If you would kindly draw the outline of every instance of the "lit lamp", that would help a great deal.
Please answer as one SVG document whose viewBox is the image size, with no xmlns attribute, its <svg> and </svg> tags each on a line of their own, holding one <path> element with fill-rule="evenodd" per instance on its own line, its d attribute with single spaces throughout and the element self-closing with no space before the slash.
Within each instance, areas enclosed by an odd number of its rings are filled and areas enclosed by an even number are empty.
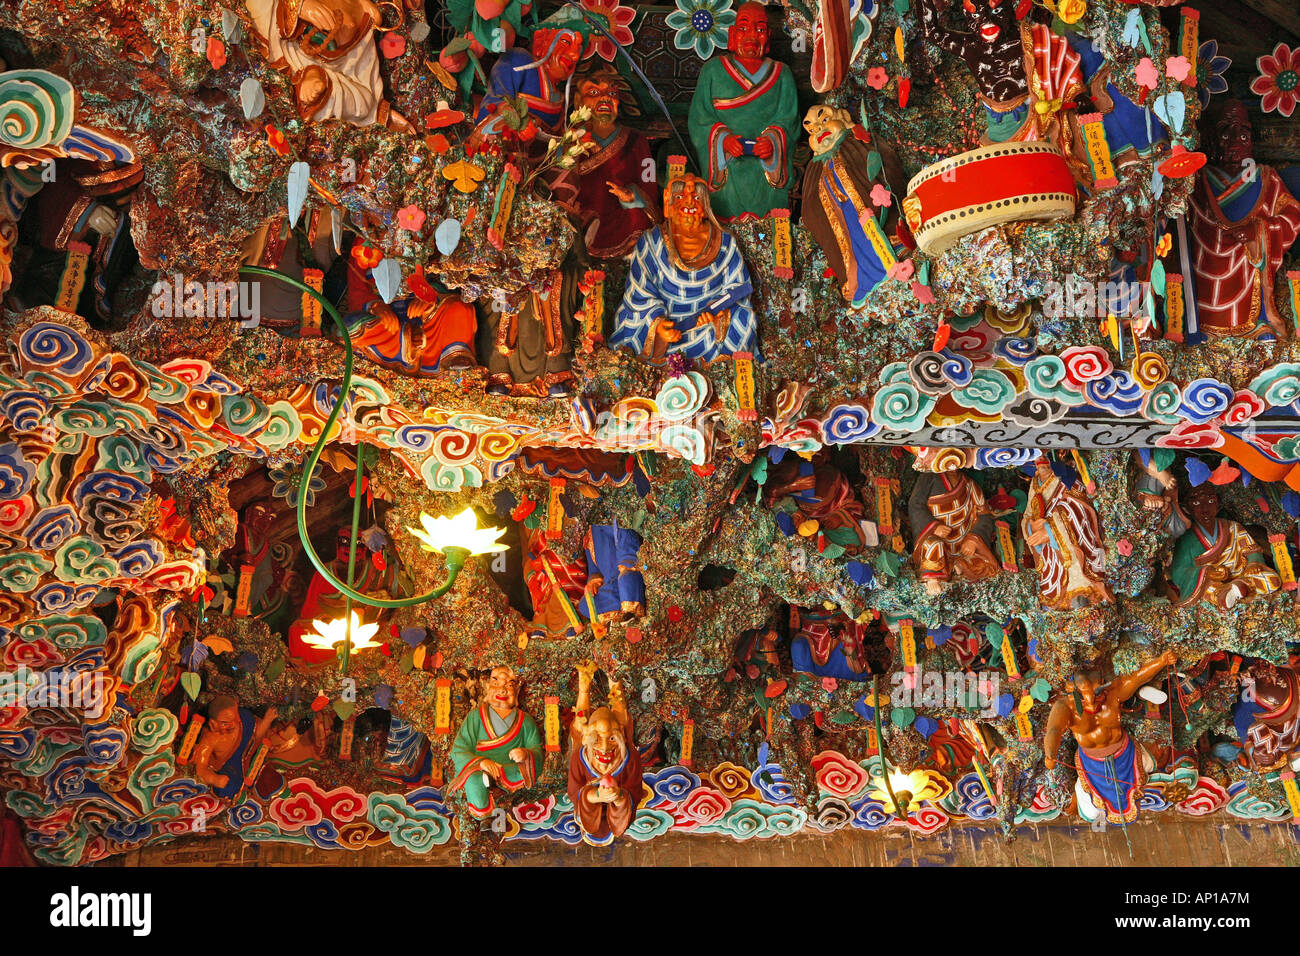
<svg viewBox="0 0 1300 956">
<path fill-rule="evenodd" d="M 887 810 L 906 820 L 912 804 L 919 801 L 940 799 L 950 788 L 948 781 L 935 771 L 927 769 L 915 769 L 909 772 L 891 766 L 881 758 L 887 771 L 883 777 L 874 777 L 870 796 L 881 801 Z"/>
<path fill-rule="evenodd" d="M 454 581 L 468 556 L 505 551 L 508 547 L 497 540 L 506 529 L 493 527 L 480 529 L 473 511 L 467 508 L 453 517 L 432 517 L 425 513 L 420 514 L 421 529 L 407 528 L 420 542 L 424 551 L 442 553 L 450 576 L 448 584 Z"/>
<path fill-rule="evenodd" d="M 350 651 L 357 651 L 381 646 L 380 642 L 372 640 L 380 626 L 376 623 L 362 623 L 354 610 L 347 618 L 339 618 L 331 621 L 313 620 L 314 634 L 303 634 L 302 641 L 312 647 L 320 649 L 331 649 L 347 643 Z"/>
</svg>

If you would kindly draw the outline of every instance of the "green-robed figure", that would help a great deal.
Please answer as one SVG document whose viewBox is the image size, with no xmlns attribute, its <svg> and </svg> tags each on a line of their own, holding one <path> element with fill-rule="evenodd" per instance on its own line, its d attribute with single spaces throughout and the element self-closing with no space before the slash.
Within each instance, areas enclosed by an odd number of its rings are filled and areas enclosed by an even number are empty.
<svg viewBox="0 0 1300 956">
<path fill-rule="evenodd" d="M 448 790 L 464 789 L 470 811 L 477 819 L 490 817 L 495 807 L 489 787 L 492 783 L 512 792 L 534 784 L 544 759 L 544 743 L 535 721 L 518 707 L 518 680 L 510 667 L 496 667 L 491 670 L 484 701 L 467 715 L 458 732 L 451 753 L 455 775 Z"/>
<path fill-rule="evenodd" d="M 747 2 L 739 10 L 728 34 L 729 53 L 704 63 L 690 107 L 689 132 L 711 193 L 713 212 L 723 221 L 749 215 L 764 217 L 773 209 L 787 209 L 798 108 L 796 85 L 789 67 L 767 57 L 769 30 L 765 9 L 760 2 Z"/>
</svg>

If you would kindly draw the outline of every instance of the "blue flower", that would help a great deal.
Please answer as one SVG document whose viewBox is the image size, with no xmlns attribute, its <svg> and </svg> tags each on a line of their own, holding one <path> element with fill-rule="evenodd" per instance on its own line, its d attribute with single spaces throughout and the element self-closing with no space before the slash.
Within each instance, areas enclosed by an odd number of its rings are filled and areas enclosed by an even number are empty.
<svg viewBox="0 0 1300 956">
<path fill-rule="evenodd" d="M 693 49 L 700 59 L 708 59 L 716 49 L 725 49 L 727 45 L 727 31 L 735 20 L 735 13 L 731 6 L 731 0 L 676 0 L 677 9 L 668 14 L 665 20 L 668 27 L 675 30 L 674 45 L 681 50 Z"/>
<path fill-rule="evenodd" d="M 275 483 L 272 490 L 273 497 L 284 499 L 291 509 L 297 509 L 299 497 L 303 492 L 303 472 L 295 469 L 277 467 L 269 470 L 268 475 Z M 326 489 L 326 480 L 319 475 L 319 468 L 306 485 L 306 503 L 308 507 L 314 506 L 316 493 Z"/>
<path fill-rule="evenodd" d="M 1198 92 L 1202 108 L 1208 107 L 1212 94 L 1227 93 L 1228 87 L 1225 75 L 1232 62 L 1230 58 L 1219 54 L 1217 40 L 1209 38 L 1199 46 L 1197 73 L 1202 81 L 1199 85 Z"/>
</svg>

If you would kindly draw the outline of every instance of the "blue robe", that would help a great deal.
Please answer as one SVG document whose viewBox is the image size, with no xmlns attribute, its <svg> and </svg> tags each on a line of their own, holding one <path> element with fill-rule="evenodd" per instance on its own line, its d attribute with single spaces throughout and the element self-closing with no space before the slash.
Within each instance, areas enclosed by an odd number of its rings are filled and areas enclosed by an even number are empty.
<svg viewBox="0 0 1300 956">
<path fill-rule="evenodd" d="M 241 725 L 241 737 L 239 745 L 217 772 L 228 777 L 228 782 L 224 787 L 214 788 L 215 795 L 222 798 L 229 798 L 239 793 L 244 784 L 245 764 L 245 755 L 253 736 L 257 719 L 251 711 L 240 707 L 238 711 Z"/>
<path fill-rule="evenodd" d="M 591 543 L 587 556 L 589 576 L 601 575 L 604 583 L 592 597 L 598 617 L 613 616 L 622 610 L 624 604 L 636 603 L 645 606 L 645 584 L 638 562 L 642 538 L 636 532 L 613 525 L 595 525 L 590 529 Z M 586 600 L 579 602 L 582 616 L 589 619 L 591 614 Z"/>
<path fill-rule="evenodd" d="M 1089 756 L 1080 747 L 1076 753 L 1076 767 L 1080 781 L 1093 799 L 1105 812 L 1111 823 L 1129 823 L 1137 818 L 1144 775 L 1141 770 L 1136 742 L 1126 733 L 1123 747 L 1110 758 L 1097 759 Z"/>
<path fill-rule="evenodd" d="M 1148 120 L 1147 111 L 1123 95 L 1114 84 L 1108 81 L 1105 85 L 1105 92 L 1113 104 L 1113 109 L 1102 116 L 1103 128 L 1112 156 L 1118 157 L 1129 149 L 1135 150 L 1138 156 L 1145 158 L 1151 155 L 1157 147 L 1168 143 L 1168 137 L 1164 127 L 1152 114 Z M 1071 48 L 1080 55 L 1082 74 L 1091 87 L 1094 78 L 1107 62 L 1088 37 L 1078 33 L 1071 33 L 1065 36 Z"/>
<path fill-rule="evenodd" d="M 516 48 L 503 53 L 492 68 L 488 80 L 488 87 L 475 118 L 475 123 L 481 123 L 490 116 L 495 106 L 507 97 L 522 96 L 529 107 L 529 116 L 537 120 L 538 125 L 553 133 L 560 132 L 564 118 L 564 89 L 554 89 L 541 66 L 518 71 L 514 68 L 534 62 L 536 58 L 528 51 Z M 485 134 L 494 132 L 490 126 L 484 129 Z"/>
<path fill-rule="evenodd" d="M 700 313 L 734 292 L 752 284 L 737 243 L 730 234 L 722 230 L 719 250 L 713 261 L 699 270 L 685 270 L 674 264 L 662 226 L 643 233 L 635 248 L 622 303 L 615 317 L 615 329 L 609 340 L 610 347 L 628 346 L 640 355 L 651 340 L 654 320 L 667 316 L 682 333 L 682 339 L 668 346 L 667 352 L 680 352 L 692 358 L 708 361 L 738 352 L 758 353 L 757 321 L 747 294 L 730 304 L 730 322 L 723 341 L 719 342 L 712 325 L 694 326 Z"/>
</svg>

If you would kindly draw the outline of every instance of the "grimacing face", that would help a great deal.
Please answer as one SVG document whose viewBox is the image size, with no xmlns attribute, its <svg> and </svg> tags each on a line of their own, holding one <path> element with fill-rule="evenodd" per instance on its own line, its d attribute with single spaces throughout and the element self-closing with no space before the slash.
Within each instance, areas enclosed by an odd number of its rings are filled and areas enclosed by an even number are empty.
<svg viewBox="0 0 1300 956">
<path fill-rule="evenodd" d="M 729 30 L 728 39 L 729 50 L 739 56 L 749 59 L 756 59 L 767 55 L 769 44 L 769 29 L 765 8 L 759 3 L 747 3 L 739 9 L 734 23 Z"/>
<path fill-rule="evenodd" d="M 582 53 L 584 42 L 582 36 L 574 31 L 565 29 L 555 41 L 544 67 L 548 77 L 553 82 L 560 82 L 571 76 L 576 68 Z"/>
<path fill-rule="evenodd" d="M 851 126 L 848 115 L 842 110 L 833 108 L 824 104 L 818 104 L 809 109 L 803 121 L 804 128 L 808 135 L 810 147 L 815 154 L 821 154 L 831 147 L 840 135 Z"/>
<path fill-rule="evenodd" d="M 665 191 L 665 212 L 675 228 L 687 232 L 696 232 L 708 213 L 708 201 L 703 180 L 689 173 L 670 182 Z"/>
<path fill-rule="evenodd" d="M 618 119 L 619 109 L 619 94 L 613 84 L 602 80 L 584 80 L 578 87 L 576 103 L 579 107 L 585 106 L 590 109 L 594 117 L 611 121 Z"/>
<path fill-rule="evenodd" d="M 1078 691 L 1083 704 L 1083 711 L 1088 714 L 1095 714 L 1105 698 L 1097 698 L 1101 682 L 1098 675 L 1088 674 L 1082 674 L 1067 683 L 1067 690 L 1071 692 Z"/>
<path fill-rule="evenodd" d="M 622 728 L 609 709 L 602 707 L 593 712 L 588 721 L 583 740 L 584 751 L 591 767 L 601 773 L 609 773 L 617 767 L 628 751 Z"/>
<path fill-rule="evenodd" d="M 497 667 L 492 669 L 487 686 L 487 697 L 489 705 L 495 709 L 514 710 L 517 704 L 518 692 L 518 682 L 512 669 L 505 667 Z"/>
<path fill-rule="evenodd" d="M 1009 32 L 1014 26 L 1014 12 L 1010 5 L 999 0 L 963 0 L 963 9 L 968 27 L 986 44 L 991 45 L 997 42 L 1004 32 Z"/>
</svg>

